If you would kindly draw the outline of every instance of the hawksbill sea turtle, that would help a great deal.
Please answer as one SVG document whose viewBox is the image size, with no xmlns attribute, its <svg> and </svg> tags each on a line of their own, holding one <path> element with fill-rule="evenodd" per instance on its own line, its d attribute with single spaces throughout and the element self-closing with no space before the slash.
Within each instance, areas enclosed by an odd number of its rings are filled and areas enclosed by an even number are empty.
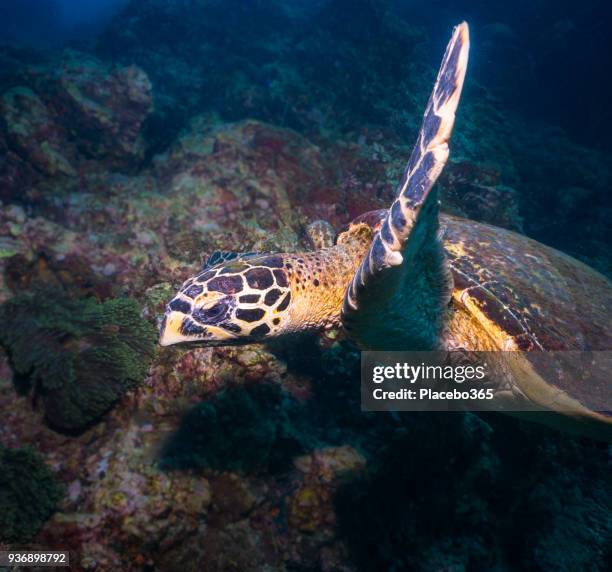
<svg viewBox="0 0 612 572">
<path fill-rule="evenodd" d="M 215 253 L 199 274 L 187 280 L 168 305 L 161 329 L 160 344 L 229 345 L 257 342 L 292 333 L 338 327 L 361 348 L 380 350 L 452 350 L 513 352 L 511 380 L 500 381 L 500 389 L 554 419 L 561 419 L 580 432 L 608 439 L 612 438 L 610 379 L 588 382 L 578 376 L 552 376 L 540 370 L 536 356 L 547 350 L 603 351 L 612 350 L 612 292 L 611 283 L 602 275 L 569 256 L 519 234 L 496 227 L 439 213 L 434 184 L 449 156 L 448 145 L 468 63 L 469 31 L 466 22 L 455 27 L 424 114 L 419 135 L 390 208 L 362 214 L 331 245 L 325 223 L 314 223 L 309 230 L 317 249 L 308 252 L 263 254 Z"/>
</svg>

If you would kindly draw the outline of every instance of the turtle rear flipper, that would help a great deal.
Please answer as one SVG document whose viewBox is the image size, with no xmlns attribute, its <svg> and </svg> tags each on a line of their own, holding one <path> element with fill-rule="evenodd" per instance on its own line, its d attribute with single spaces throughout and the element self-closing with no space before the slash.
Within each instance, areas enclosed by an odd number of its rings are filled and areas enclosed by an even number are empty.
<svg viewBox="0 0 612 572">
<path fill-rule="evenodd" d="M 465 22 L 456 27 L 447 48 L 433 90 L 426 108 L 418 139 L 399 185 L 397 196 L 346 292 L 342 309 L 342 321 L 349 335 L 362 346 L 374 349 L 432 349 L 438 346 L 446 307 L 450 297 L 452 282 L 438 235 L 438 209 L 436 193 L 432 189 L 447 160 L 449 152 L 448 145 L 463 84 L 468 60 L 469 38 L 468 26 Z"/>
</svg>

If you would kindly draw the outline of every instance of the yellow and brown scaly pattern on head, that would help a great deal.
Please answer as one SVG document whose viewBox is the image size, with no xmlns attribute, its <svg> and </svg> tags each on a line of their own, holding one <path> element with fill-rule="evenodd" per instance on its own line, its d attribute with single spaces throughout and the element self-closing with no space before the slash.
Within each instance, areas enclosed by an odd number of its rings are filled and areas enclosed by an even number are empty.
<svg viewBox="0 0 612 572">
<path fill-rule="evenodd" d="M 371 242 L 372 232 L 368 225 L 359 222 L 340 236 L 335 246 L 312 252 L 251 255 L 209 268 L 184 283 L 177 294 L 168 305 L 161 331 L 160 344 L 194 343 L 205 345 L 228 345 L 255 342 L 282 334 L 322 328 L 339 323 L 340 308 L 347 285 Z"/>
<path fill-rule="evenodd" d="M 183 342 L 202 342 L 210 345 L 260 339 L 281 328 L 283 314 L 290 304 L 291 294 L 283 254 L 249 256 L 211 267 L 185 282 L 173 300 L 168 304 L 160 342 L 163 346 Z"/>
</svg>

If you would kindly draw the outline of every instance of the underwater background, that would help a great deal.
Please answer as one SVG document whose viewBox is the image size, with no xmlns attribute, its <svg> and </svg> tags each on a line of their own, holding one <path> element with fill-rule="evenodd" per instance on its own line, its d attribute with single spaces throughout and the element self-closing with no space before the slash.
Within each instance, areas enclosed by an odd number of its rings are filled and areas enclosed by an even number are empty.
<svg viewBox="0 0 612 572">
<path fill-rule="evenodd" d="M 360 411 L 359 353 L 330 337 L 314 337 L 301 343 L 187 350 L 157 347 L 157 329 L 167 301 L 212 251 L 293 251 L 306 246 L 304 228 L 312 220 L 325 219 L 338 231 L 358 214 L 389 205 L 414 141 L 451 27 L 465 18 L 472 30 L 470 65 L 446 166 L 438 184 L 443 211 L 517 231 L 571 255 L 611 277 L 612 45 L 606 1 L 296 0 L 0 0 L 0 355 L 0 544 L 71 550 L 75 570 L 169 571 L 228 570 L 604 571 L 612 569 L 612 451 L 608 445 L 496 414 L 379 414 Z"/>
</svg>

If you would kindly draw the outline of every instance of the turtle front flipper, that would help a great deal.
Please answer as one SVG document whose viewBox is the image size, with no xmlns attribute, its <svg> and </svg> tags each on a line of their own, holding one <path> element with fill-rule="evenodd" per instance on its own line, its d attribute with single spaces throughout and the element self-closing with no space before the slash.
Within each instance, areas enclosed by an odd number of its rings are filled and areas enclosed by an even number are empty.
<svg viewBox="0 0 612 572">
<path fill-rule="evenodd" d="M 405 170 L 394 202 L 346 291 L 342 309 L 342 320 L 348 334 L 361 346 L 373 349 L 402 350 L 433 349 L 440 345 L 445 309 L 450 297 L 452 283 L 438 234 L 438 207 L 436 194 L 432 189 L 447 160 L 449 153 L 448 145 L 463 84 L 468 61 L 469 35 L 468 24 L 464 22 L 455 28 L 447 48 L 431 95 L 426 108 L 418 139 Z"/>
</svg>

